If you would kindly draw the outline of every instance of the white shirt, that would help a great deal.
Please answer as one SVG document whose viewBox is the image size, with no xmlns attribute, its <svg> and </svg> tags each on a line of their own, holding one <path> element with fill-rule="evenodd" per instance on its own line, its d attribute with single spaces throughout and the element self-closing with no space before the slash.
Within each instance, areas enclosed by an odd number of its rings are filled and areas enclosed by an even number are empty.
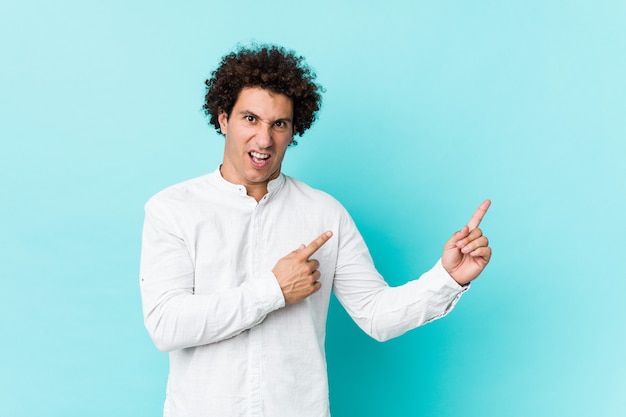
<svg viewBox="0 0 626 417">
<path fill-rule="evenodd" d="M 364 241 L 346 210 L 329 195 L 282 174 L 268 184 L 268 192 L 259 203 L 247 195 L 245 187 L 226 182 L 217 171 L 165 189 L 147 201 L 143 238 L 140 278 L 145 324 L 158 349 L 170 352 L 170 366 L 164 411 L 166 417 L 207 417 L 211 416 L 330 417 L 324 344 L 327 314 L 331 290 L 361 329 L 379 341 L 386 340 L 449 313 L 465 290 L 451 278 L 439 262 L 419 279 L 395 288 L 389 287 L 376 270 Z M 334 236 L 310 258 L 319 260 L 321 290 L 298 303 L 287 305 L 272 270 L 277 261 L 303 244 L 307 244 L 326 230 L 333 230 Z"/>
</svg>

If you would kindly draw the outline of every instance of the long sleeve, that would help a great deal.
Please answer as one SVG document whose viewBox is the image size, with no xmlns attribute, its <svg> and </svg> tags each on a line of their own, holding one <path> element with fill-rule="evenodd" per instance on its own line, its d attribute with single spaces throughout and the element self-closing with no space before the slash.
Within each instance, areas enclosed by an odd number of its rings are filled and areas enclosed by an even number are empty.
<svg viewBox="0 0 626 417">
<path fill-rule="evenodd" d="M 140 284 L 145 324 L 158 350 L 168 351 L 217 342 L 234 336 L 262 322 L 268 313 L 285 305 L 282 293 L 271 271 L 259 274 L 253 279 L 245 279 L 238 286 L 208 293 L 198 294 L 195 288 L 195 265 L 188 248 L 195 243 L 186 241 L 173 223 L 167 227 L 157 219 L 158 216 L 147 203 L 143 234 L 140 274 Z M 217 275 L 222 271 L 215 271 Z"/>
<path fill-rule="evenodd" d="M 330 416 L 329 398 L 324 347 L 327 315 L 332 290 L 361 329 L 379 340 L 385 340 L 445 314 L 450 310 L 463 290 L 438 265 L 418 280 L 396 288 L 389 287 L 376 270 L 363 240 L 348 213 L 334 198 L 292 178 L 281 175 L 268 184 L 268 195 L 259 201 L 247 195 L 245 187 L 225 181 L 217 171 L 170 187 L 154 195 L 146 204 L 140 272 L 140 283 L 145 324 L 158 349 L 169 352 L 170 363 L 165 404 L 166 415 L 193 417 L 236 415 L 253 415 L 315 417 Z M 298 303 L 286 305 L 279 285 L 271 270 L 279 259 L 325 231 L 330 229 L 336 234 L 311 257 L 319 261 L 321 289 Z"/>
<path fill-rule="evenodd" d="M 342 230 L 339 254 L 333 289 L 339 301 L 361 329 L 376 340 L 383 341 L 396 337 L 412 329 L 444 316 L 451 311 L 468 286 L 463 287 L 456 283 L 439 262 L 429 271 L 425 273 L 418 279 L 410 281 L 403 285 L 391 288 L 376 270 L 368 250 L 352 219 L 346 214 L 342 222 Z"/>
</svg>

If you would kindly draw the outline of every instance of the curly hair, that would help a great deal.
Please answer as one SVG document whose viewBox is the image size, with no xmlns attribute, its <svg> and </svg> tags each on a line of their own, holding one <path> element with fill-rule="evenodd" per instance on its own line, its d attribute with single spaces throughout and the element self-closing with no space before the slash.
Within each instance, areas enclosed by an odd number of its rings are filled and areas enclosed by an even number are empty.
<svg viewBox="0 0 626 417">
<path fill-rule="evenodd" d="M 205 82 L 206 88 L 205 102 L 203 109 L 211 124 L 220 133 L 218 117 L 220 113 L 225 112 L 229 117 L 242 89 L 246 87 L 260 87 L 289 97 L 293 103 L 295 133 L 300 136 L 312 125 L 321 106 L 321 93 L 325 90 L 319 85 L 314 82 L 316 75 L 307 65 L 302 57 L 282 47 L 273 45 L 254 45 L 247 47 L 242 46 L 223 57 L 218 67 Z"/>
</svg>

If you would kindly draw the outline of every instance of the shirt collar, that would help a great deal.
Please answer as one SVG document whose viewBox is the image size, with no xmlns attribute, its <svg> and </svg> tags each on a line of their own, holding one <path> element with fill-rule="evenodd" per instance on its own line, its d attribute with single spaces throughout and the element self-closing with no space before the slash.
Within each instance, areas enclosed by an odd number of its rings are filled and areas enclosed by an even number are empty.
<svg viewBox="0 0 626 417">
<path fill-rule="evenodd" d="M 217 185 L 221 188 L 225 190 L 245 196 L 247 196 L 247 191 L 244 185 L 240 184 L 235 184 L 228 181 L 223 178 L 220 171 L 220 166 L 212 174 L 212 175 Z M 285 182 L 285 177 L 281 172 L 278 177 L 272 180 L 268 184 L 268 194 L 272 194 L 280 189 Z"/>
</svg>

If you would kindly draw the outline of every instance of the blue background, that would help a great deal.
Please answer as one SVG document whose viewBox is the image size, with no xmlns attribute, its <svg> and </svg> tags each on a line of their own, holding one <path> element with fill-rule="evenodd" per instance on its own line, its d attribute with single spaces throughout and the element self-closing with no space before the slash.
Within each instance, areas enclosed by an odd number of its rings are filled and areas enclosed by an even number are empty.
<svg viewBox="0 0 626 417">
<path fill-rule="evenodd" d="M 205 80 L 220 58 L 239 42 L 259 41 L 280 43 L 306 56 L 327 91 L 318 123 L 287 154 L 283 171 L 335 195 L 351 212 L 366 239 L 379 269 L 391 284 L 400 284 L 429 268 L 439 256 L 443 242 L 467 220 L 484 197 L 494 203 L 482 225 L 494 248 L 493 262 L 449 317 L 383 344 L 371 340 L 354 325 L 335 300 L 331 307 L 327 344 L 333 416 L 622 416 L 626 414 L 625 256 L 626 104 L 626 3 L 622 1 L 395 1 L 377 2 L 321 0 L 311 4 L 280 0 L 270 2 L 146 1 L 3 1 L 0 7 L 0 107 L 1 167 L 0 416 L 155 416 L 161 413 L 168 364 L 166 355 L 156 351 L 143 327 L 137 277 L 144 201 L 163 187 L 214 170 L 221 160 L 223 139 L 208 127 L 201 110 Z"/>
</svg>

